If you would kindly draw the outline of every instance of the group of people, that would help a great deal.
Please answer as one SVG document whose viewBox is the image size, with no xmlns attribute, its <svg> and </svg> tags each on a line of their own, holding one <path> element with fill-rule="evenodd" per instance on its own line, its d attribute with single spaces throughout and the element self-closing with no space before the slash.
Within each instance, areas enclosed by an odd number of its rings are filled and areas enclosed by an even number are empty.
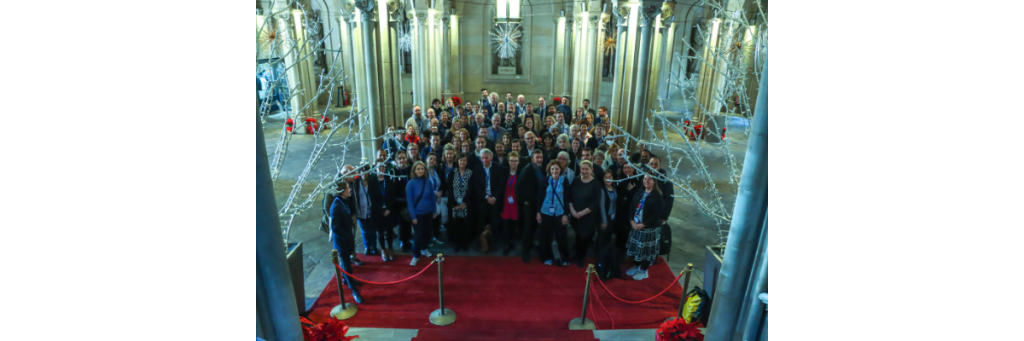
<svg viewBox="0 0 1024 341">
<path fill-rule="evenodd" d="M 354 254 L 354 223 L 360 227 L 366 256 L 379 256 L 385 261 L 394 261 L 394 227 L 398 227 L 399 248 L 413 255 L 411 265 L 416 266 L 422 256 L 432 257 L 427 244 L 440 244 L 441 227 L 456 253 L 469 249 L 475 242 L 483 253 L 500 248 L 507 257 L 520 245 L 522 260 L 528 263 L 536 242 L 539 260 L 547 265 L 567 266 L 573 261 L 582 268 L 591 249 L 624 251 L 636 264 L 625 273 L 638 281 L 648 277 L 647 270 L 659 253 L 660 230 L 672 212 L 673 185 L 650 174 L 665 174 L 659 158 L 641 141 L 632 155 L 616 138 L 608 137 L 610 122 L 606 107 L 599 107 L 596 117 L 587 100 L 573 112 L 567 97 L 559 99 L 560 105 L 547 104 L 542 96 L 536 109 L 520 95 L 514 103 L 510 92 L 506 94 L 506 103 L 497 103 L 497 95 L 483 90 L 480 102 L 457 107 L 449 99 L 444 107 L 436 98 L 425 114 L 418 105 L 402 130 L 390 126 L 373 165 L 354 170 L 338 186 L 338 195 L 328 203 L 335 246 L 345 256 L 342 266 L 351 274 L 351 263 L 362 263 Z M 346 276 L 345 281 L 359 304 L 362 300 L 355 284 Z M 574 229 L 575 241 L 568 241 L 568 228 Z M 534 127 L 537 121 L 544 122 L 542 127 Z M 557 256 L 551 241 L 557 242 Z"/>
</svg>

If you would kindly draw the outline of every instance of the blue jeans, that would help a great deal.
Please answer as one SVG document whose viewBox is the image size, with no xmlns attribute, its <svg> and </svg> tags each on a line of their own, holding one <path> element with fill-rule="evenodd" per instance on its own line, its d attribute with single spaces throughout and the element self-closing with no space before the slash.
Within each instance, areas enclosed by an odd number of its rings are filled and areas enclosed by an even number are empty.
<svg viewBox="0 0 1024 341">
<path fill-rule="evenodd" d="M 361 234 L 363 241 L 365 251 L 376 250 L 377 248 L 377 234 L 375 233 L 374 222 L 369 218 L 367 219 L 357 219 L 357 222 L 360 228 Z"/>
<path fill-rule="evenodd" d="M 332 231 L 334 235 L 333 242 L 335 250 L 337 250 L 339 255 L 339 264 L 342 269 L 351 274 L 353 270 L 351 262 L 351 257 L 355 250 L 354 237 L 350 229 L 349 231 Z M 350 283 L 351 279 L 343 273 L 345 283 Z"/>
</svg>

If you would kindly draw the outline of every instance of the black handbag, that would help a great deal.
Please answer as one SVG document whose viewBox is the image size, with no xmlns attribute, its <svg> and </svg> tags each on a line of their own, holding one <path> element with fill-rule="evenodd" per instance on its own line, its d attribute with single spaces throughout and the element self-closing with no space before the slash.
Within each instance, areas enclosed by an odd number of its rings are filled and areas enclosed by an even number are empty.
<svg viewBox="0 0 1024 341">
<path fill-rule="evenodd" d="M 672 234 L 671 227 L 666 224 L 661 225 L 661 233 L 659 241 L 659 251 L 658 255 L 669 255 L 671 250 L 672 244 Z M 665 258 L 670 260 L 670 255 Z"/>
</svg>

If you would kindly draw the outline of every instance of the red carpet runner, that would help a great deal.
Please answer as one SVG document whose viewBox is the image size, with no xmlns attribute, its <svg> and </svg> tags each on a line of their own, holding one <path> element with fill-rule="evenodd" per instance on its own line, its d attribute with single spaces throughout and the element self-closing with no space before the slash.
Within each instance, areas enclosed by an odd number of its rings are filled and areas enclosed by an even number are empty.
<svg viewBox="0 0 1024 341">
<path fill-rule="evenodd" d="M 364 284 L 359 288 L 365 303 L 358 305 L 358 314 L 344 322 L 352 327 L 472 330 L 566 330 L 570 320 L 580 316 L 585 282 L 585 268 L 547 266 L 534 259 L 527 265 L 518 257 L 477 257 L 445 256 L 445 306 L 457 313 L 455 324 L 443 327 L 432 325 L 428 319 L 429 314 L 439 308 L 437 270 L 432 268 L 419 277 L 403 283 L 387 286 Z M 614 320 L 616 329 L 655 329 L 666 318 L 676 315 L 682 290 L 678 282 L 663 295 L 643 304 L 627 304 L 614 299 L 601 288 L 594 277 L 592 285 Z M 613 279 L 606 282 L 607 288 L 623 300 L 636 301 L 646 299 L 662 291 L 676 277 L 660 257 L 649 271 L 649 278 L 638 282 L 632 279 Z M 412 276 L 428 264 L 431 258 L 421 258 L 419 266 L 409 267 L 410 255 L 397 256 L 394 262 L 382 262 L 380 258 L 359 256 L 367 265 L 354 267 L 355 275 L 368 280 L 381 282 L 398 280 Z M 333 307 L 338 304 L 336 281 L 332 278 L 312 307 L 309 318 L 318 323 L 325 321 Z M 588 312 L 588 318 L 596 321 L 600 329 L 609 329 L 612 322 L 595 301 Z M 351 303 L 351 293 L 346 289 L 346 300 Z"/>
</svg>

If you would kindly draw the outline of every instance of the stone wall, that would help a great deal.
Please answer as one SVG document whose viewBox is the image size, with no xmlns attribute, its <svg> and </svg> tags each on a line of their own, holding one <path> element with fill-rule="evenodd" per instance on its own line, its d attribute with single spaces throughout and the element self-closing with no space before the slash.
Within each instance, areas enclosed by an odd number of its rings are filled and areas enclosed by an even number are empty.
<svg viewBox="0 0 1024 341">
<path fill-rule="evenodd" d="M 554 60 L 554 32 L 559 8 L 548 6 L 523 7 L 523 43 L 522 74 L 514 76 L 490 75 L 491 51 L 489 33 L 493 27 L 493 5 L 484 5 L 465 3 L 460 3 L 459 13 L 460 21 L 460 51 L 463 64 L 463 74 L 450 77 L 461 77 L 463 89 L 447 89 L 454 93 L 462 92 L 464 100 L 480 100 L 480 88 L 486 88 L 490 91 L 499 91 L 499 101 L 504 101 L 504 92 L 512 92 L 514 98 L 520 94 L 526 95 L 527 102 L 536 103 L 539 96 L 549 97 L 552 87 L 552 64 Z"/>
</svg>

